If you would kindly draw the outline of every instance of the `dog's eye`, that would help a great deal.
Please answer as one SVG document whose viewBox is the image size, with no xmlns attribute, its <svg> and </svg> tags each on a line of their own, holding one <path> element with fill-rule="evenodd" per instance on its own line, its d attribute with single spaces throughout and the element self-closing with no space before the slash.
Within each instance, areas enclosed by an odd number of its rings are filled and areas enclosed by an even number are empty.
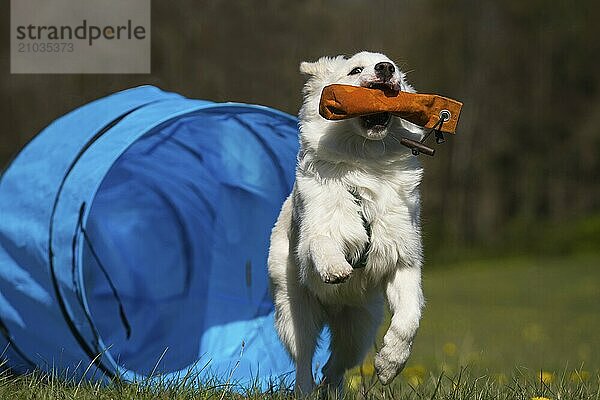
<svg viewBox="0 0 600 400">
<path fill-rule="evenodd" d="M 355 67 L 355 68 L 351 70 L 348 74 L 349 75 L 353 75 L 361 73 L 363 71 L 363 67 Z"/>
</svg>

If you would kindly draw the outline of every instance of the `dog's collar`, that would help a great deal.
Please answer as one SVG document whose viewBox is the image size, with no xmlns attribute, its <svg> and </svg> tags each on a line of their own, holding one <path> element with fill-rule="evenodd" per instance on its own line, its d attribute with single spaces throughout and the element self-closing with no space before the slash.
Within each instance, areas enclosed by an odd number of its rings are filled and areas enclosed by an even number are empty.
<svg viewBox="0 0 600 400">
<path fill-rule="evenodd" d="M 359 257 L 354 263 L 349 259 L 347 258 L 348 263 L 350 263 L 354 269 L 364 268 L 366 265 L 368 252 L 369 252 L 371 244 L 371 225 L 366 219 L 362 210 L 363 199 L 358 192 L 356 188 L 353 187 L 347 190 L 355 199 L 355 200 L 360 207 L 359 214 L 362 220 L 364 228 L 367 234 L 368 240 L 366 245 L 361 253 Z"/>
</svg>

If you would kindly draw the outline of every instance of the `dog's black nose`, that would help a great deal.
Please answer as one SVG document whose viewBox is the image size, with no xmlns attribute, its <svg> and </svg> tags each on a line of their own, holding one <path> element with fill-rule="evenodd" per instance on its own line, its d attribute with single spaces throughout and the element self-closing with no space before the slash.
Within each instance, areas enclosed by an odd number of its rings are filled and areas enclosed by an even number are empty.
<svg viewBox="0 0 600 400">
<path fill-rule="evenodd" d="M 389 80 L 394 73 L 395 69 L 395 68 L 393 64 L 389 62 L 380 62 L 375 65 L 374 69 L 375 69 L 376 76 L 384 80 Z"/>
</svg>

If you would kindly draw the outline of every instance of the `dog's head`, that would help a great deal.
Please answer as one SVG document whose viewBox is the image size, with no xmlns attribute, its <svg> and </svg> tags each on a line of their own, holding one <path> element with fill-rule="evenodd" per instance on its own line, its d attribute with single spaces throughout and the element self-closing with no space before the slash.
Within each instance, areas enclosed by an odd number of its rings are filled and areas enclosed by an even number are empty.
<svg viewBox="0 0 600 400">
<path fill-rule="evenodd" d="M 343 56 L 323 57 L 314 62 L 301 62 L 299 71 L 308 77 L 303 89 L 304 101 L 300 113 L 301 140 L 304 148 L 311 148 L 327 158 L 342 158 L 346 155 L 351 158 L 367 157 L 376 153 L 375 149 L 392 150 L 399 152 L 406 152 L 398 145 L 401 135 L 419 139 L 422 132 L 418 127 L 388 113 L 381 113 L 339 121 L 327 121 L 318 114 L 320 96 L 324 87 L 331 84 L 342 84 L 414 92 L 413 88 L 406 82 L 405 75 L 391 59 L 381 53 L 361 52 L 349 58 Z"/>
</svg>

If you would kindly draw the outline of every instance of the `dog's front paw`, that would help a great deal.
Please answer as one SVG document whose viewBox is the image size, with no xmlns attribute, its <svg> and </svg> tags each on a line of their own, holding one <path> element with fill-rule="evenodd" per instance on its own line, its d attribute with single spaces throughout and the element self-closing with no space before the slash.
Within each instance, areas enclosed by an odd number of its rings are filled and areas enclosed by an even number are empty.
<svg viewBox="0 0 600 400">
<path fill-rule="evenodd" d="M 322 279 L 325 283 L 332 284 L 337 284 L 345 282 L 351 275 L 353 271 L 353 269 L 351 265 L 347 263 L 342 263 L 340 264 L 336 264 L 331 266 L 325 271 L 321 275 Z"/>
<path fill-rule="evenodd" d="M 381 383 L 385 385 L 389 384 L 403 369 L 409 356 L 410 346 L 405 346 L 404 348 L 396 349 L 390 349 L 389 346 L 384 346 L 375 357 L 374 364 L 377 375 Z"/>
</svg>

